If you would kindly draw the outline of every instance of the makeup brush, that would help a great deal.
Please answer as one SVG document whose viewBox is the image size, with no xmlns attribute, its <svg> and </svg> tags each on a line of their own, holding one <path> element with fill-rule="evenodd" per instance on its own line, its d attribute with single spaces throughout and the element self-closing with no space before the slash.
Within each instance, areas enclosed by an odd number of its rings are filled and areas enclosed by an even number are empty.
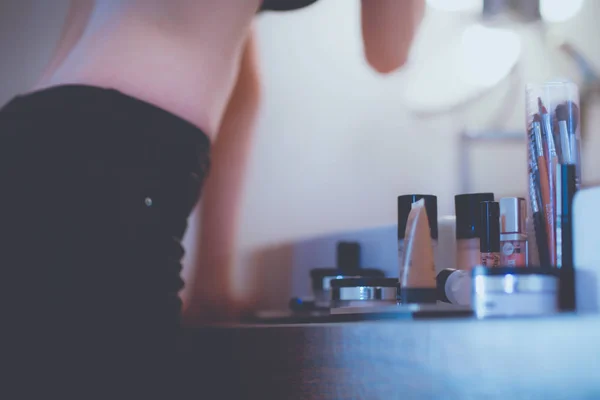
<svg viewBox="0 0 600 400">
<path fill-rule="evenodd" d="M 538 159 L 537 155 L 540 151 L 536 151 L 537 146 L 536 133 L 539 129 L 539 121 L 536 121 L 534 116 L 534 122 L 529 132 L 529 200 L 531 204 L 531 208 L 533 220 L 533 227 L 535 231 L 535 239 L 537 246 L 540 265 L 550 265 L 548 253 L 548 236 L 546 233 L 546 221 L 541 193 L 540 176 L 540 172 L 538 166 Z"/>
<path fill-rule="evenodd" d="M 542 130 L 547 134 L 552 134 L 551 117 L 549 114 L 540 97 L 538 97 L 538 107 L 539 115 L 541 116 L 542 126 Z"/>
<path fill-rule="evenodd" d="M 535 234 L 535 240 L 537 247 L 540 265 L 550 265 L 548 251 L 548 241 L 546 231 L 545 215 L 543 211 L 543 207 L 540 189 L 540 181 L 538 164 L 536 152 L 536 142 L 534 128 L 536 127 L 532 124 L 529 134 L 530 135 L 528 148 L 529 156 L 529 194 Z"/>
<path fill-rule="evenodd" d="M 529 173 L 529 192 L 535 234 L 535 238 L 538 251 L 540 266 L 550 266 L 548 247 L 548 242 L 545 225 L 545 218 L 543 213 L 540 208 L 540 198 L 537 171 L 536 161 L 535 160 L 530 164 Z"/>
<path fill-rule="evenodd" d="M 554 178 L 556 170 L 556 165 L 558 164 L 558 160 L 554 138 L 552 131 L 552 124 L 551 117 L 548 112 L 541 99 L 538 96 L 539 115 L 534 116 L 534 120 L 541 120 L 542 135 L 548 172 L 551 184 L 551 188 L 553 188 Z M 554 200 L 553 205 L 556 204 Z"/>
<path fill-rule="evenodd" d="M 535 125 L 532 124 L 532 127 L 529 132 L 528 150 L 529 166 L 530 188 L 530 192 L 535 188 L 535 193 L 530 195 L 530 199 L 533 209 L 533 202 L 537 207 L 537 211 L 541 210 L 543 215 L 543 203 L 541 194 L 540 175 L 538 164 L 537 147 L 537 143 L 535 131 Z"/>
<path fill-rule="evenodd" d="M 552 119 L 540 97 L 538 97 L 538 105 L 542 123 L 542 129 L 545 153 L 547 166 L 550 197 L 550 210 L 549 210 L 552 220 L 552 226 L 554 227 L 556 219 L 556 176 L 557 166 L 559 162 L 555 144 L 554 136 L 552 132 Z M 555 266 L 556 260 L 556 233 L 553 229 L 548 231 L 549 251 L 551 264 Z"/>
<path fill-rule="evenodd" d="M 539 115 L 534 116 L 534 120 L 541 120 L 541 125 L 544 143 L 545 155 L 549 174 L 551 177 L 555 174 L 557 161 L 556 159 L 556 164 L 552 164 L 553 158 L 557 158 L 557 155 L 554 137 L 552 130 L 552 124 L 551 117 L 539 96 L 538 99 Z"/>
<path fill-rule="evenodd" d="M 553 252 L 555 239 L 554 218 L 554 212 L 550 188 L 550 181 L 547 167 L 547 163 L 544 154 L 544 142 L 542 138 L 541 121 L 541 117 L 536 114 L 532 123 L 532 138 L 535 144 L 536 156 L 538 171 L 538 182 L 540 190 L 542 207 L 540 211 L 542 211 L 545 217 L 545 229 L 547 236 L 547 245 L 550 263 L 554 262 Z"/>
</svg>

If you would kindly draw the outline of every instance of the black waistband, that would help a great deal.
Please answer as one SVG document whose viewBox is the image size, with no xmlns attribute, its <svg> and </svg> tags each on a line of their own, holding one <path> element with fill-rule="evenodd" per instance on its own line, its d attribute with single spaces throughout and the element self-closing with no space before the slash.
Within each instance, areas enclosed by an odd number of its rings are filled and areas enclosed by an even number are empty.
<svg viewBox="0 0 600 400">
<path fill-rule="evenodd" d="M 167 157 L 170 165 L 176 168 L 180 163 L 182 168 L 205 175 L 209 167 L 210 139 L 202 130 L 189 122 L 161 108 L 113 89 L 109 89 L 86 85 L 61 85 L 15 97 L 1 109 L 4 115 L 13 118 L 38 118 L 42 116 L 53 115 L 66 121 L 81 120 L 93 124 L 108 118 L 117 119 L 122 123 L 121 129 L 108 129 L 103 131 L 103 142 L 129 144 L 135 146 L 135 143 L 153 143 L 164 146 L 165 154 L 170 154 L 168 148 L 176 148 L 176 157 Z M 86 137 L 86 130 L 63 129 L 59 131 L 53 130 L 52 135 L 70 135 L 75 140 L 95 140 L 99 138 Z M 127 135 L 123 135 L 123 130 L 127 130 Z"/>
<path fill-rule="evenodd" d="M 298 9 L 306 7 L 315 3 L 318 0 L 264 0 L 259 11 L 289 11 Z"/>
</svg>

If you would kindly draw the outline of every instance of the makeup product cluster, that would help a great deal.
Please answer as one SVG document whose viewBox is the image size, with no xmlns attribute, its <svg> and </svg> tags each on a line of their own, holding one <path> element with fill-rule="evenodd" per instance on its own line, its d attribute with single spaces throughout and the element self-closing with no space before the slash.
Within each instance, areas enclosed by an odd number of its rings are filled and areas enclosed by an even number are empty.
<svg viewBox="0 0 600 400">
<path fill-rule="evenodd" d="M 319 310 L 328 314 L 390 313 L 467 313 L 480 318 L 504 316 L 527 316 L 546 315 L 575 309 L 573 221 L 573 200 L 581 181 L 579 99 L 577 86 L 569 82 L 550 82 L 540 85 L 528 85 L 526 91 L 526 128 L 528 163 L 524 170 L 528 173 L 527 197 L 498 197 L 492 192 L 458 194 L 454 196 L 454 216 L 438 218 L 438 198 L 432 194 L 405 194 L 397 197 L 397 228 L 398 276 L 386 277 L 382 270 L 375 268 L 362 268 L 360 264 L 360 243 L 338 242 L 336 267 L 313 269 L 311 275 L 313 298 L 308 301 L 294 299 L 290 306 L 296 313 Z M 453 231 L 438 229 L 438 221 L 454 223 Z"/>
</svg>

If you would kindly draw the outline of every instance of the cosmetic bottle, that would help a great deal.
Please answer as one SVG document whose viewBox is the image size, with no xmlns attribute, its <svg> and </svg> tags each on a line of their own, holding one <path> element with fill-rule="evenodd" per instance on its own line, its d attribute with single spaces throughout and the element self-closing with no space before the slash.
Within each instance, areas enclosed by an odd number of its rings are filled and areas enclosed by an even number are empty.
<svg viewBox="0 0 600 400">
<path fill-rule="evenodd" d="M 528 258 L 528 244 L 526 230 L 526 201 L 522 198 L 511 197 L 500 199 L 500 219 L 501 223 L 500 244 L 500 265 L 510 267 L 526 267 Z"/>
<path fill-rule="evenodd" d="M 480 264 L 487 267 L 496 267 L 500 266 L 500 217 L 499 202 L 485 201 L 480 204 L 482 227 L 481 225 L 480 248 Z"/>
<path fill-rule="evenodd" d="M 456 195 L 455 199 L 456 229 L 456 268 L 468 270 L 480 264 L 480 234 L 481 226 L 480 203 L 484 201 L 494 201 L 494 193 L 471 193 Z"/>
<path fill-rule="evenodd" d="M 404 264 L 399 278 L 400 294 L 400 299 L 403 304 L 422 303 L 436 303 L 437 299 L 437 287 L 435 270 L 434 249 L 432 242 L 428 217 L 425 205 L 425 200 L 421 199 L 413 204 L 408 217 L 406 233 L 406 245 L 404 257 Z"/>
<path fill-rule="evenodd" d="M 404 257 L 406 230 L 408 218 L 412 208 L 412 204 L 422 199 L 424 200 L 426 213 L 428 218 L 431 241 L 434 251 L 437 246 L 438 234 L 438 220 L 437 197 L 433 195 L 415 194 L 398 196 L 397 200 L 398 214 L 398 258 L 399 278 L 401 279 L 403 275 Z"/>
</svg>

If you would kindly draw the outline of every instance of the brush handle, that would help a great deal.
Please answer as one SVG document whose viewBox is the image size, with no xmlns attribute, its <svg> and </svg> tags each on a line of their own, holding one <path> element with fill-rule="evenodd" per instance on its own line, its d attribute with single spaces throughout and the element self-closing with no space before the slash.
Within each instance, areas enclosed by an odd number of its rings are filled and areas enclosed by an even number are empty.
<svg viewBox="0 0 600 400">
<path fill-rule="evenodd" d="M 554 218 L 550 188 L 550 182 L 546 162 L 544 157 L 538 157 L 539 181 L 543 207 L 541 210 L 544 214 L 546 236 L 547 240 L 546 247 L 548 256 L 550 257 L 549 262 L 552 261 L 551 254 L 551 250 L 554 246 Z"/>
<path fill-rule="evenodd" d="M 533 215 L 533 220 L 539 256 L 540 266 L 550 266 L 549 260 L 548 243 L 545 226 L 545 217 L 543 212 L 538 212 Z"/>
<path fill-rule="evenodd" d="M 550 216 L 550 221 L 551 225 L 548 231 L 548 241 L 550 262 L 552 266 L 557 266 L 557 236 L 556 232 L 557 210 L 557 178 L 558 180 L 557 172 L 558 158 L 554 151 L 549 161 L 548 180 L 549 184 L 548 186 L 550 198 L 548 212 Z"/>
<path fill-rule="evenodd" d="M 574 267 L 573 250 L 573 245 L 572 206 L 574 196 L 577 190 L 576 185 L 576 169 L 575 165 L 561 165 L 559 170 L 559 175 L 557 179 L 561 179 L 561 192 L 557 194 L 561 199 L 561 231 L 562 253 L 561 267 Z"/>
</svg>

